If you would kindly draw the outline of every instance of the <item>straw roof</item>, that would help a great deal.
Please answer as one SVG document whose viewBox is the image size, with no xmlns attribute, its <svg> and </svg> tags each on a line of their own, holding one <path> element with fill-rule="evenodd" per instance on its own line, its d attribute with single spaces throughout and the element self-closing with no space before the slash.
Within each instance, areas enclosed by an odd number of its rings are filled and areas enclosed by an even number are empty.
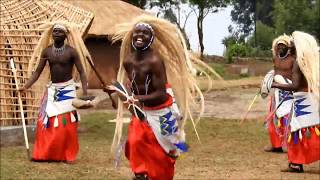
<svg viewBox="0 0 320 180">
<path fill-rule="evenodd" d="M 128 3 L 118 0 L 64 0 L 67 2 L 87 10 L 93 12 L 95 16 L 91 27 L 88 32 L 87 36 L 108 36 L 114 34 L 115 30 L 114 29 L 115 25 L 131 21 L 134 18 L 140 15 L 147 13 L 147 12 Z"/>
<path fill-rule="evenodd" d="M 55 0 L 51 1 L 41 0 L 0 0 L 0 21 L 1 19 L 0 28 L 0 126 L 13 125 L 21 124 L 21 120 L 20 111 L 14 78 L 10 68 L 9 61 L 13 59 L 17 68 L 18 82 L 21 86 L 27 81 L 27 72 L 28 64 L 34 49 L 42 33 L 37 27 L 47 21 L 64 20 L 78 24 L 81 31 L 84 34 L 89 27 L 94 15 L 91 12 L 72 5 L 65 2 Z M 40 78 L 37 83 L 29 90 L 21 94 L 24 106 L 24 114 L 28 124 L 32 124 L 36 119 L 38 114 L 40 97 L 41 97 L 45 80 Z"/>
</svg>

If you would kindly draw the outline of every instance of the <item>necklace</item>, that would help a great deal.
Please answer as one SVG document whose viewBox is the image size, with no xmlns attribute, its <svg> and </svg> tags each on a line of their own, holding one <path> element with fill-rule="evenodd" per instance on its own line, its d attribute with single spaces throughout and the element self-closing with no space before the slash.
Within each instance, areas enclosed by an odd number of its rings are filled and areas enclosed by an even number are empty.
<svg viewBox="0 0 320 180">
<path fill-rule="evenodd" d="M 58 48 L 55 47 L 53 43 L 52 50 L 52 52 L 54 56 L 59 56 L 63 54 L 64 54 L 65 48 L 65 44 L 62 44 L 64 45 Z"/>
</svg>

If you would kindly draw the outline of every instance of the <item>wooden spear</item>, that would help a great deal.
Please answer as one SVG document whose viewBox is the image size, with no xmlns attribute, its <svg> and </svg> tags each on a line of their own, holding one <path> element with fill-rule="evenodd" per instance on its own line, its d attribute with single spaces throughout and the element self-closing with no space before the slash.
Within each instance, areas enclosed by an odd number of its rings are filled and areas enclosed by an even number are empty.
<svg viewBox="0 0 320 180">
<path fill-rule="evenodd" d="M 16 75 L 17 70 L 16 70 L 14 62 L 12 58 L 10 60 L 11 71 L 13 72 L 15 83 L 17 93 L 18 97 L 18 100 L 20 108 L 20 112 L 22 120 L 22 124 L 24 136 L 25 144 L 27 152 L 27 156 L 29 160 L 30 159 L 29 146 L 28 138 L 27 133 L 25 119 L 24 114 L 22 101 L 20 92 L 18 88 L 19 87 L 18 84 L 17 73 Z"/>
</svg>

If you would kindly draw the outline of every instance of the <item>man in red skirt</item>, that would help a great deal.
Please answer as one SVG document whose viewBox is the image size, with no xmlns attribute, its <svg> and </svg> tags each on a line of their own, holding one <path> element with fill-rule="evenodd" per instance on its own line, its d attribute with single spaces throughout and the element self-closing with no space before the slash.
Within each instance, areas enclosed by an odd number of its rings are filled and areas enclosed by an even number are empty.
<svg viewBox="0 0 320 180">
<path fill-rule="evenodd" d="M 58 23 L 50 26 L 42 38 L 51 38 L 47 33 L 52 33 L 53 44 L 43 48 L 39 62 L 36 69 L 30 78 L 20 90 L 24 90 L 29 88 L 36 82 L 47 63 L 49 64 L 51 81 L 48 85 L 42 100 L 37 124 L 36 137 L 32 159 L 34 161 L 63 161 L 71 163 L 75 161 L 79 148 L 77 131 L 78 123 L 80 117 L 76 110 L 72 105 L 73 98 L 76 98 L 76 90 L 75 83 L 73 80 L 73 68 L 75 66 L 79 73 L 82 84 L 84 100 L 87 94 L 87 80 L 84 69 L 76 49 L 65 43 L 65 40 L 70 32 L 69 31 L 66 25 Z M 41 46 L 40 41 L 37 47 Z"/>
<path fill-rule="evenodd" d="M 264 149 L 267 152 L 283 152 L 283 149 L 287 149 L 286 148 L 285 132 L 288 127 L 289 118 L 293 101 L 292 92 L 276 88 L 271 88 L 272 82 L 273 81 L 283 84 L 288 84 L 292 83 L 292 70 L 291 68 L 294 61 L 294 57 L 288 58 L 286 57 L 287 49 L 290 45 L 290 37 L 286 35 L 282 35 L 277 38 L 273 41 L 273 58 L 274 70 L 269 71 L 265 77 L 261 89 L 261 95 L 264 99 L 270 93 L 270 101 L 268 117 L 266 124 L 269 134 L 271 146 Z"/>
<path fill-rule="evenodd" d="M 118 74 L 117 82 L 108 89 L 117 91 L 121 99 L 133 115 L 128 130 L 127 139 L 125 147 L 125 154 L 130 164 L 135 180 L 172 180 L 175 172 L 175 163 L 180 154 L 187 151 L 188 148 L 185 142 L 184 124 L 187 117 L 192 120 L 191 109 L 193 103 L 199 102 L 203 105 L 203 97 L 201 92 L 195 82 L 191 73 L 192 68 L 184 40 L 176 26 L 165 20 L 143 15 L 134 20 L 128 25 L 119 26 L 118 35 L 114 36 L 122 41 L 120 56 L 120 66 Z M 117 122 L 113 147 L 120 144 L 122 129 L 122 102 L 118 108 Z M 196 110 L 202 111 L 203 106 L 198 106 Z M 127 82 L 126 86 L 121 84 Z"/>
<path fill-rule="evenodd" d="M 294 60 L 292 65 L 287 67 L 292 68 L 292 83 L 287 84 L 275 82 L 272 83 L 272 87 L 282 89 L 288 91 L 293 91 L 293 102 L 289 126 L 289 131 L 287 136 L 288 148 L 288 155 L 289 167 L 284 171 L 304 173 L 303 165 L 315 162 L 320 160 L 320 137 L 319 96 L 319 54 L 318 45 L 314 37 L 306 33 L 296 31 L 292 33 L 292 38 L 289 45 L 285 49 L 283 55 L 280 54 L 282 61 L 290 61 L 290 58 Z"/>
</svg>

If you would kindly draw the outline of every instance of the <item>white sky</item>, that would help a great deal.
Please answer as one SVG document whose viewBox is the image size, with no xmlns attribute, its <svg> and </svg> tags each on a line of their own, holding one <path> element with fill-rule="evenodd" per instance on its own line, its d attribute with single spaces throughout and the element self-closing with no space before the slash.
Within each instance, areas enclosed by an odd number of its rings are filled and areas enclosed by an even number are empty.
<svg viewBox="0 0 320 180">
<path fill-rule="evenodd" d="M 228 26 L 232 23 L 230 14 L 232 7 L 230 6 L 215 13 L 208 14 L 204 20 L 203 24 L 204 34 L 204 48 L 205 54 L 214 55 L 222 55 L 224 51 L 224 46 L 221 40 L 229 34 L 228 30 Z M 186 25 L 186 32 L 190 40 L 191 47 L 195 52 L 200 50 L 198 42 L 197 23 L 196 14 L 192 13 L 189 18 Z M 182 7 L 185 12 L 190 12 L 191 10 L 187 5 Z M 156 9 L 151 11 L 156 12 Z"/>
</svg>

